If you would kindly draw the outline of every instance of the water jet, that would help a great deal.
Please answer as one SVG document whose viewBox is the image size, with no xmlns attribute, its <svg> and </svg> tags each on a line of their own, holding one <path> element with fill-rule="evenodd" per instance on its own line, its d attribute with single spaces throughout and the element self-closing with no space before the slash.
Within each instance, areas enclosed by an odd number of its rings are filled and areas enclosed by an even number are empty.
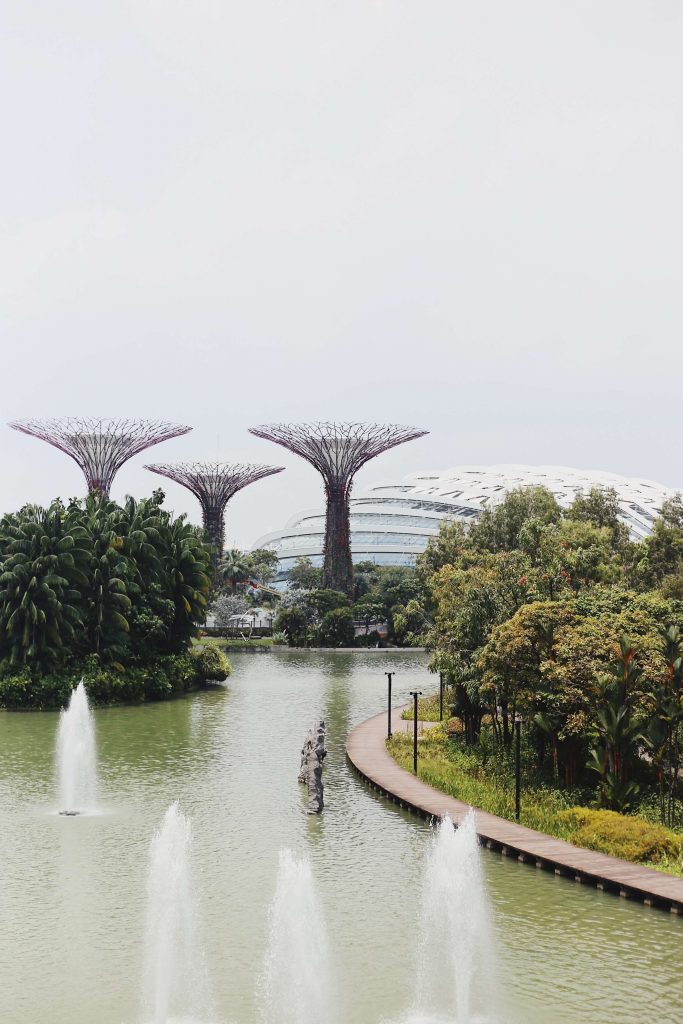
<svg viewBox="0 0 683 1024">
<path fill-rule="evenodd" d="M 60 814 L 69 817 L 96 810 L 97 802 L 97 779 L 95 734 L 93 717 L 89 707 L 85 686 L 82 680 L 71 694 L 68 706 L 60 714 L 56 751 Z"/>
</svg>

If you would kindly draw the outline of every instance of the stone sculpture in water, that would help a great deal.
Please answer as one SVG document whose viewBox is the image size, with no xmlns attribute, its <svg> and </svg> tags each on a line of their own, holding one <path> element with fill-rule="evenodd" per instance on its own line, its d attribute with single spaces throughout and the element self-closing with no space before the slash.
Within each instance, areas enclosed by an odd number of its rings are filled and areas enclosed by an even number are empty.
<svg viewBox="0 0 683 1024">
<path fill-rule="evenodd" d="M 309 797 L 308 802 L 308 814 L 315 814 L 320 813 L 324 807 L 322 774 L 323 762 L 327 752 L 325 748 L 325 723 L 322 719 L 318 725 L 309 731 L 305 740 L 301 753 L 301 765 L 299 775 L 299 782 L 308 786 Z"/>
</svg>

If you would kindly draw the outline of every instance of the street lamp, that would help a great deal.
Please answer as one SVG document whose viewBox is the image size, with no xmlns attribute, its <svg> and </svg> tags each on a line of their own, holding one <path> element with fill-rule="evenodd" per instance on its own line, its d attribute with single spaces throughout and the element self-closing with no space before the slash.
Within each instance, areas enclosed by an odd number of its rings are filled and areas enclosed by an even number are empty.
<svg viewBox="0 0 683 1024">
<path fill-rule="evenodd" d="M 413 733 L 413 766 L 414 774 L 417 775 L 418 753 L 418 697 L 422 695 L 422 691 L 410 691 L 410 694 L 413 698 L 413 705 L 414 715 L 413 720 L 414 724 Z"/>
<path fill-rule="evenodd" d="M 440 721 L 443 721 L 444 699 L 444 674 L 442 670 L 439 674 L 440 678 Z"/>
<path fill-rule="evenodd" d="M 387 671 L 385 674 L 388 680 L 388 711 L 387 734 L 388 740 L 392 735 L 392 723 L 391 719 L 392 711 L 392 678 L 394 673 Z"/>
<path fill-rule="evenodd" d="M 521 802 L 521 718 L 516 715 L 514 724 L 515 728 L 515 818 L 518 822 L 520 818 Z"/>
</svg>

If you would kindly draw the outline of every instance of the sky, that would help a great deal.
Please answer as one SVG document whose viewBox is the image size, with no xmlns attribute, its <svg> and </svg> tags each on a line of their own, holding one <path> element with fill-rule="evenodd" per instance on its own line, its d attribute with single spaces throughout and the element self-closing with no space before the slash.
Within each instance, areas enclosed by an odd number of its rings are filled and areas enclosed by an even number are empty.
<svg viewBox="0 0 683 1024">
<path fill-rule="evenodd" d="M 287 470 L 237 494 L 228 511 L 227 542 L 244 546 L 322 499 L 319 476 L 297 457 L 246 432 L 255 423 L 317 419 L 388 421 L 418 425 L 431 433 L 383 456 L 358 473 L 356 488 L 462 463 L 555 464 L 606 470 L 683 487 L 681 432 L 683 175 L 683 7 L 678 0 L 253 0 L 32 0 L 3 0 L 0 17 L 0 100 L 3 156 L 0 165 L 0 420 L 69 414 L 172 419 L 195 429 L 132 460 L 117 476 L 112 497 L 147 494 L 162 481 L 170 507 L 200 521 L 193 495 L 143 470 L 145 462 L 217 459 L 282 464 Z M 83 478 L 72 460 L 44 443 L 1 426 L 0 511 L 83 493 Z"/>
</svg>

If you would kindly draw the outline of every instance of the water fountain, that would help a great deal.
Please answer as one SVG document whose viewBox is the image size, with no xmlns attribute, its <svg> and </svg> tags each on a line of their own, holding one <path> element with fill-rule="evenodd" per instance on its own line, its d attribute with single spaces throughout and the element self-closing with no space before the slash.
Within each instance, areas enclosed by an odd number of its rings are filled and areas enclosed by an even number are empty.
<svg viewBox="0 0 683 1024">
<path fill-rule="evenodd" d="M 173 1020 L 190 1024 L 210 1020 L 212 1016 L 211 1000 L 201 941 L 196 897 L 193 890 L 191 864 L 192 831 L 190 822 L 175 802 L 168 809 L 151 843 L 147 888 L 147 914 L 143 987 L 143 1019 L 150 1024 L 170 1024 Z"/>
<path fill-rule="evenodd" d="M 457 831 L 448 817 L 443 819 L 436 830 L 425 868 L 418 962 L 416 1002 L 417 1020 L 432 1019 L 433 1015 L 462 1024 L 497 1020 L 496 978 L 492 928 L 474 816 L 471 810 Z"/>
<path fill-rule="evenodd" d="M 327 932 L 316 892 L 309 859 L 296 857 L 288 848 L 280 851 L 276 890 L 269 916 L 269 938 L 260 985 L 263 1021 L 267 1024 L 305 1024 L 314 1019 L 333 1024 L 336 1018 L 336 1003 L 332 981 Z"/>
<path fill-rule="evenodd" d="M 82 680 L 72 692 L 68 707 L 61 712 L 57 740 L 57 767 L 59 783 L 59 798 L 60 814 L 71 816 L 96 809 L 97 795 L 96 750 L 93 716 L 89 708 L 85 687 Z"/>
</svg>

